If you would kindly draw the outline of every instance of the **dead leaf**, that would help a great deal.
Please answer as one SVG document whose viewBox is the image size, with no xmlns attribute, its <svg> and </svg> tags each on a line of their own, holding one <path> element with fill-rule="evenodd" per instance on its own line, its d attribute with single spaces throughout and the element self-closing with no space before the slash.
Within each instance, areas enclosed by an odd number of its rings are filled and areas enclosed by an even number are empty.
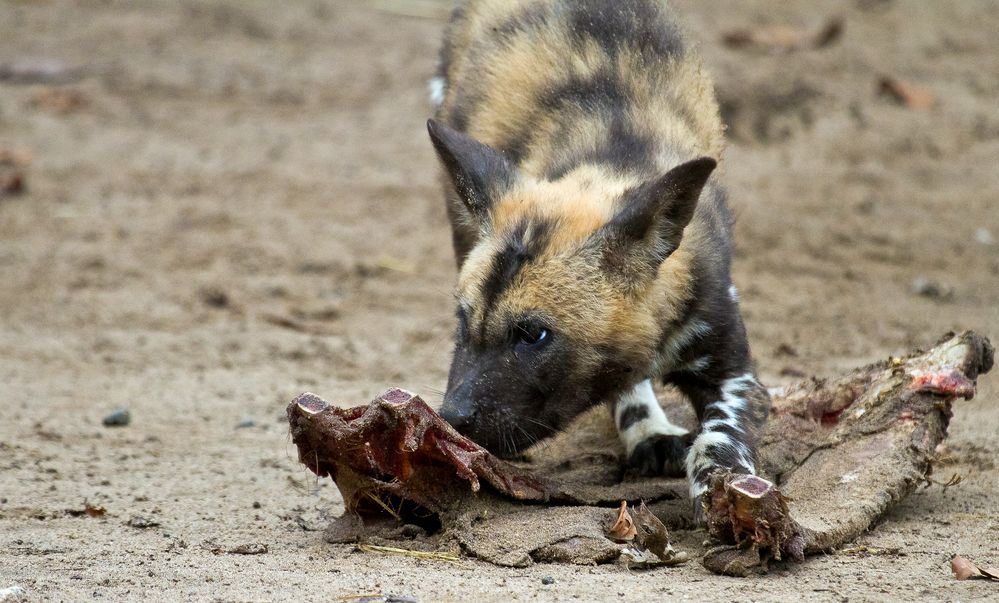
<svg viewBox="0 0 999 603">
<path fill-rule="evenodd" d="M 46 88 L 33 95 L 30 101 L 31 106 L 35 108 L 49 111 L 62 115 L 68 114 L 83 108 L 89 104 L 88 98 L 82 91 L 70 88 Z"/>
<path fill-rule="evenodd" d="M 32 161 L 33 157 L 31 152 L 25 149 L 0 149 L 0 164 L 5 164 L 14 167 L 22 168 L 28 166 Z"/>
<path fill-rule="evenodd" d="M 648 569 L 664 565 L 671 566 L 682 564 L 689 560 L 689 556 L 685 553 L 674 550 L 669 541 L 668 531 L 665 526 L 648 508 L 643 501 L 632 513 L 627 510 L 627 501 L 622 501 L 618 511 L 618 515 L 614 523 L 607 532 L 608 537 L 619 542 L 632 542 L 634 543 L 621 551 L 621 558 L 630 569 Z"/>
<path fill-rule="evenodd" d="M 800 27 L 778 24 L 748 28 L 733 29 L 723 34 L 722 39 L 725 45 L 734 48 L 756 48 L 779 52 L 787 52 L 810 48 L 820 48 L 830 45 L 841 37 L 844 27 L 844 21 L 840 18 L 831 18 L 818 31 L 811 31 Z"/>
<path fill-rule="evenodd" d="M 935 94 L 929 89 L 911 84 L 889 76 L 884 76 L 879 81 L 878 88 L 880 94 L 890 97 L 898 103 L 915 110 L 927 110 L 933 107 L 936 101 Z"/>
<path fill-rule="evenodd" d="M 637 526 L 637 536 L 640 544 L 666 562 L 676 556 L 670 544 L 668 531 L 664 524 L 654 515 L 642 501 L 639 507 L 635 510 L 634 519 Z"/>
<path fill-rule="evenodd" d="M 957 580 L 980 579 L 999 581 L 999 568 L 989 568 L 983 569 L 970 560 L 959 555 L 954 555 L 951 559 L 951 568 Z"/>
<path fill-rule="evenodd" d="M 983 576 L 976 565 L 969 560 L 959 555 L 954 555 L 951 559 L 951 569 L 955 576 L 959 580 L 966 580 L 972 578 L 979 578 Z"/>
<path fill-rule="evenodd" d="M 622 500 L 618 512 L 616 519 L 607 532 L 608 537 L 614 540 L 621 541 L 632 541 L 636 537 L 637 533 L 632 517 L 627 508 L 627 501 Z"/>
<path fill-rule="evenodd" d="M 102 506 L 92 505 L 88 503 L 85 503 L 84 511 L 87 516 L 92 517 L 103 517 L 106 513 L 106 509 Z"/>
<path fill-rule="evenodd" d="M 23 193 L 25 189 L 25 179 L 23 169 L 31 162 L 31 154 L 25 150 L 7 149 L 0 149 L 0 197 Z"/>
<path fill-rule="evenodd" d="M 24 177 L 22 173 L 14 171 L 0 171 L 0 197 L 7 196 L 11 196 L 23 193 L 25 189 L 24 181 Z"/>
<path fill-rule="evenodd" d="M 86 516 L 96 518 L 102 517 L 106 515 L 106 510 L 103 506 L 93 505 L 85 500 L 83 509 L 67 509 L 66 513 L 73 517 L 77 517 Z"/>
</svg>

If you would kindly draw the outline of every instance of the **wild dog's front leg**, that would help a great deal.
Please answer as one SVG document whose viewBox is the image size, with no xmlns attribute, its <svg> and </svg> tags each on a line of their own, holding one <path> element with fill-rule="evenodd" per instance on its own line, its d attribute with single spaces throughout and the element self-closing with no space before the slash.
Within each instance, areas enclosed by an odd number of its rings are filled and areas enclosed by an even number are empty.
<svg viewBox="0 0 999 603">
<path fill-rule="evenodd" d="M 711 474 L 717 471 L 756 474 L 756 443 L 769 412 L 770 400 L 769 393 L 758 381 L 752 371 L 725 379 L 719 385 L 702 388 L 690 396 L 701 419 L 701 430 L 692 444 L 686 460 L 686 467 L 697 524 L 703 523 L 703 511 L 701 498 L 707 490 Z"/>
<path fill-rule="evenodd" d="M 693 437 L 687 430 L 670 422 L 655 396 L 650 380 L 646 379 L 621 395 L 614 403 L 613 412 L 618 432 L 626 451 L 629 465 L 646 475 L 684 475 L 684 459 Z"/>
</svg>

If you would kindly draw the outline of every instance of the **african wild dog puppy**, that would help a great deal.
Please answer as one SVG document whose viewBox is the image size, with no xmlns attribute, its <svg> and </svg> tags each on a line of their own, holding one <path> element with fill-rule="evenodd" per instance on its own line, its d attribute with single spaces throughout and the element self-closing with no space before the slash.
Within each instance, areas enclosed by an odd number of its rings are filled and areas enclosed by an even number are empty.
<svg viewBox="0 0 999 603">
<path fill-rule="evenodd" d="M 631 465 L 646 473 L 688 474 L 695 503 L 706 489 L 707 476 L 717 468 L 753 473 L 756 438 L 768 412 L 769 397 L 755 377 L 735 289 L 730 280 L 731 220 L 723 190 L 712 175 L 724 143 L 712 83 L 685 44 L 664 0 L 466 0 L 455 7 L 431 90 L 438 115 L 427 124 L 445 173 L 448 210 L 459 269 L 456 346 L 441 414 L 460 431 L 499 454 L 510 455 L 564 427 L 576 415 L 599 401 L 609 401 Z M 674 384 L 694 403 L 701 431 L 694 435 L 671 423 L 657 402 L 651 382 L 655 378 Z"/>
</svg>

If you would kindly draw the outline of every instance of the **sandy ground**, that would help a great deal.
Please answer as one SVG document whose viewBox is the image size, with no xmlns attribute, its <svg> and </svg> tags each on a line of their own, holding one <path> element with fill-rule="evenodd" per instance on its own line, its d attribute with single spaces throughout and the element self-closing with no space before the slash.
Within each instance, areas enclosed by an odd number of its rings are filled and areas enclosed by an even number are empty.
<svg viewBox="0 0 999 603">
<path fill-rule="evenodd" d="M 305 389 L 353 406 L 393 384 L 439 399 L 449 361 L 453 264 L 434 162 L 424 129 L 426 86 L 444 21 L 434 2 L 292 2 L 277 11 L 270 2 L 140 2 L 0 0 L 0 61 L 50 56 L 86 67 L 81 79 L 57 86 L 0 82 L 0 148 L 30 150 L 25 194 L 0 199 L 0 589 L 19 584 L 28 600 L 330 600 L 362 593 L 397 593 L 425 601 L 751 599 L 865 600 L 998 598 L 999 584 L 953 581 L 947 561 L 952 552 L 999 565 L 999 377 L 987 375 L 975 400 L 958 404 L 949 439 L 951 461 L 938 467 L 937 477 L 964 476 L 960 486 L 919 490 L 858 543 L 864 550 L 839 552 L 744 581 L 710 575 L 697 564 L 636 574 L 617 567 L 538 566 L 512 571 L 469 560 L 456 564 L 389 557 L 322 542 L 323 517 L 343 512 L 338 492 L 328 480 L 318 482 L 297 463 L 282 414 L 287 400 Z M 723 169 L 739 219 L 735 276 L 762 376 L 774 385 L 797 373 L 824 374 L 934 341 L 947 330 L 972 328 L 999 338 L 999 240 L 999 185 L 999 11 L 991 0 L 813 2 L 675 0 L 717 83 L 732 134 Z M 776 23 L 818 27 L 831 14 L 845 17 L 844 38 L 828 48 L 783 54 L 724 48 L 720 35 L 732 27 Z M 926 87 L 937 96 L 932 110 L 910 110 L 878 95 L 877 80 L 886 73 Z M 132 411 L 128 428 L 103 428 L 101 419 L 119 405 Z M 59 113 L 51 91 L 77 91 L 84 105 Z M 937 285 L 938 297 L 914 294 L 912 280 L 922 277 Z M 252 556 L 227 553 L 233 546 L 264 543 L 269 552 Z M 73 516 L 86 502 L 106 508 L 104 517 Z M 680 533 L 680 546 L 697 553 L 701 534 Z M 388 5 L 402 6 L 424 17 L 385 12 Z M 128 525 L 137 516 L 159 524 L 145 529 Z"/>
</svg>

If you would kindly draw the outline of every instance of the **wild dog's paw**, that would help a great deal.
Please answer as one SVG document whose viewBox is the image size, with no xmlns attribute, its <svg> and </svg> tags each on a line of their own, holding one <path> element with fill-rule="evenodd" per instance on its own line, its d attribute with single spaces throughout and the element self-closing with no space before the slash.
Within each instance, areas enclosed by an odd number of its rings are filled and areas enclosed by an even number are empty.
<svg viewBox="0 0 999 603">
<path fill-rule="evenodd" d="M 679 435 L 655 434 L 637 444 L 629 456 L 628 465 L 641 475 L 679 477 L 685 476 L 685 459 L 694 438 L 693 433 Z"/>
</svg>

